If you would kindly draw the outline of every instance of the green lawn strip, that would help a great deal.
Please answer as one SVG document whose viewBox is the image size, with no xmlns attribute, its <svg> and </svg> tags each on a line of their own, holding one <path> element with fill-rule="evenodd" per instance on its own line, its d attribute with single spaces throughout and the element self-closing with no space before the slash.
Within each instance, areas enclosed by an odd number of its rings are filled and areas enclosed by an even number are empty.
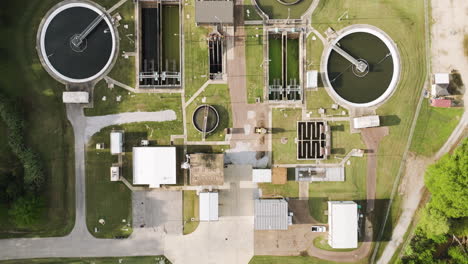
<svg viewBox="0 0 468 264">
<path fill-rule="evenodd" d="M 225 141 L 225 128 L 232 127 L 232 114 L 230 96 L 227 84 L 210 84 L 193 102 L 186 108 L 187 122 L 187 131 L 188 141 L 202 141 L 202 133 L 196 130 L 192 122 L 192 117 L 194 112 L 199 105 L 207 104 L 215 107 L 218 112 L 220 119 L 218 127 L 214 132 L 206 135 L 206 140 L 211 141 Z M 202 99 L 206 96 L 206 100 L 203 104 Z"/>
<path fill-rule="evenodd" d="M 198 226 L 199 222 L 199 198 L 196 192 L 197 191 L 183 191 L 183 220 L 184 218 L 183 234 L 189 234 L 195 231 Z M 196 220 L 192 221 L 192 218 Z"/>
<path fill-rule="evenodd" d="M 10 260 L 6 260 L 0 261 L 1 264 L 113 264 L 117 263 L 134 264 L 148 264 L 161 263 L 158 261 L 164 260 L 166 264 L 170 264 L 170 261 L 163 256 L 140 256 L 136 257 L 114 257 L 92 258 L 48 258 L 28 259 Z"/>
<path fill-rule="evenodd" d="M 416 153 L 416 154 L 426 156 L 426 157 L 431 156 L 436 153 L 449 137 L 453 130 L 457 125 L 464 111 L 464 108 L 436 108 L 430 106 L 428 99 L 424 99 L 420 112 L 416 126 L 413 139 L 410 150 Z"/>
<path fill-rule="evenodd" d="M 327 223 L 328 219 L 324 212 L 324 211 L 328 209 L 327 201 L 346 201 L 348 200 L 361 201 L 366 199 L 366 186 L 367 166 L 367 162 L 366 158 L 354 157 L 350 158 L 350 165 L 345 165 L 345 182 L 319 182 L 311 183 L 309 187 L 309 209 L 312 216 L 318 221 L 323 223 Z"/>
<path fill-rule="evenodd" d="M 190 99 L 197 90 L 208 80 L 209 76 L 208 53 L 207 39 L 210 29 L 202 26 L 196 26 L 195 19 L 195 8 L 194 4 L 195 0 L 189 0 L 184 3 L 183 13 L 184 43 L 184 85 L 186 100 Z"/>
<path fill-rule="evenodd" d="M 286 18 L 294 19 L 298 19 L 304 14 L 311 4 L 312 4 L 313 0 L 303 0 L 296 4 L 288 6 L 286 6 L 278 1 L 266 0 L 256 0 L 258 5 L 262 11 L 268 15 L 270 19 L 288 19 Z"/>
<path fill-rule="evenodd" d="M 413 1 L 409 2 L 404 0 L 384 1 L 363 0 L 356 2 L 352 2 L 341 0 L 328 0 L 319 3 L 313 15 L 312 26 L 322 33 L 329 27 L 339 30 L 353 24 L 370 24 L 378 27 L 387 33 L 397 44 L 401 60 L 401 73 L 398 87 L 392 97 L 382 106 L 377 110 L 377 114 L 384 117 L 382 126 L 390 125 L 390 134 L 381 141 L 378 152 L 377 177 L 377 188 L 376 193 L 377 199 L 388 199 L 392 189 L 392 185 L 398 172 L 407 141 L 412 121 L 421 90 L 424 84 L 426 73 L 425 50 L 424 34 L 425 30 L 424 19 L 424 1 Z M 386 210 L 385 206 L 376 207 L 376 214 L 380 216 L 385 214 L 378 212 Z M 338 22 L 338 18 L 347 10 L 349 17 Z M 379 223 L 383 223 L 382 219 L 374 224 L 375 231 L 380 229 Z M 384 18 L 374 14 L 386 14 Z M 393 223 L 388 223 L 391 227 Z"/>
<path fill-rule="evenodd" d="M 250 260 L 249 264 L 286 264 L 284 263 L 291 264 L 345 264 L 350 262 L 336 262 L 324 260 L 318 258 L 307 256 L 255 256 Z M 366 259 L 360 261 L 352 263 L 358 264 L 362 264 L 367 263 Z"/>
<path fill-rule="evenodd" d="M 317 248 L 324 250 L 336 252 L 347 252 L 357 250 L 353 248 L 349 249 L 338 249 L 332 248 L 328 243 L 328 239 L 323 236 L 317 236 L 313 241 L 313 245 Z M 363 242 L 359 242 L 358 245 L 359 248 Z"/>
<path fill-rule="evenodd" d="M 163 21 L 162 25 L 163 39 L 163 69 L 170 72 L 180 72 L 180 48 L 179 15 L 179 6 L 175 5 L 163 5 Z"/>
<path fill-rule="evenodd" d="M 314 34 L 315 33 L 310 33 L 306 40 L 306 56 L 307 70 L 315 70 L 320 71 L 320 67 L 321 57 L 324 49 L 323 44 L 319 37 Z M 315 36 L 315 40 L 313 39 Z"/>
<path fill-rule="evenodd" d="M 258 186 L 262 191 L 262 195 L 265 197 L 271 196 L 272 197 L 280 196 L 285 197 L 297 198 L 299 195 L 299 186 L 298 182 L 291 180 L 286 182 L 286 184 L 279 184 L 263 183 L 259 183 Z"/>
<path fill-rule="evenodd" d="M 118 56 L 116 62 L 108 76 L 115 80 L 116 80 L 129 86 L 135 88 L 136 83 L 135 73 L 136 75 L 136 70 L 135 57 L 130 55 L 127 59 L 122 55 L 126 52 L 135 52 L 135 41 L 136 37 L 135 30 L 135 5 L 132 0 L 127 0 L 124 4 L 113 12 L 118 13 L 123 17 L 118 28 L 119 36 L 120 40 L 119 45 L 119 51 L 116 56 Z M 127 24 L 128 28 L 123 27 Z"/>
<path fill-rule="evenodd" d="M 269 70 L 269 83 L 272 84 L 274 80 L 280 80 L 281 82 L 282 76 L 282 53 L 281 36 L 279 35 L 269 35 Z"/>
<path fill-rule="evenodd" d="M 264 75 L 264 71 L 263 64 L 264 60 L 263 55 L 263 26 L 245 26 L 246 37 L 245 46 L 246 66 L 246 70 L 247 74 L 246 79 L 248 103 L 255 103 L 256 98 L 260 98 L 261 101 L 263 101 Z"/>
<path fill-rule="evenodd" d="M 94 0 L 95 3 L 99 5 L 105 9 L 109 9 L 119 2 L 119 0 Z"/>
<path fill-rule="evenodd" d="M 0 27 L 0 38 L 4 38 L 3 43 L 2 61 L 0 65 L 0 88 L 2 92 L 14 99 L 24 113 L 26 124 L 25 137 L 28 145 L 38 153 L 44 165 L 46 180 L 41 196 L 44 200 L 46 207 L 39 222 L 27 230 L 18 230 L 13 226 L 8 224 L 8 214 L 0 213 L 0 222 L 5 224 L 0 227 L 0 237 L 63 236 L 69 233 L 73 227 L 75 210 L 74 203 L 74 171 L 73 132 L 65 113 L 65 107 L 62 101 L 62 92 L 65 87 L 49 76 L 43 69 L 36 52 L 36 39 L 38 26 L 45 13 L 60 1 L 56 0 L 33 1 L 20 0 L 16 1 L 9 1 L 2 6 L 2 21 L 4 21 Z M 11 155 L 4 148 L 0 157 Z M 2 203 L 0 207 L 8 208 L 8 204 Z"/>
<path fill-rule="evenodd" d="M 338 109 L 333 109 L 331 105 L 336 104 L 323 87 L 321 87 L 316 90 L 306 90 L 305 95 L 306 93 L 307 110 L 311 111 L 309 112 L 311 117 L 320 117 L 319 110 L 321 108 L 325 110 L 325 116 L 343 116 L 343 112 L 347 114 L 346 108 L 338 107 Z"/>
<path fill-rule="evenodd" d="M 262 18 L 258 13 L 256 9 L 252 4 L 251 0 L 243 0 L 244 18 L 244 20 L 248 21 L 249 20 L 262 20 Z"/>
<path fill-rule="evenodd" d="M 296 84 L 299 84 L 299 39 L 287 39 L 287 83 L 291 85 L 296 79 Z"/>
<path fill-rule="evenodd" d="M 167 110 L 175 110 L 178 119 L 182 117 L 181 110 L 181 98 L 180 94 L 170 94 L 150 93 L 146 94 L 140 93 L 133 93 L 119 87 L 114 86 L 111 90 L 104 81 L 100 81 L 94 89 L 93 108 L 85 108 L 85 115 L 90 116 L 96 116 L 114 114 L 125 112 L 149 112 Z M 120 96 L 120 102 L 116 98 Z M 103 101 L 103 97 L 105 97 L 106 101 Z"/>
</svg>

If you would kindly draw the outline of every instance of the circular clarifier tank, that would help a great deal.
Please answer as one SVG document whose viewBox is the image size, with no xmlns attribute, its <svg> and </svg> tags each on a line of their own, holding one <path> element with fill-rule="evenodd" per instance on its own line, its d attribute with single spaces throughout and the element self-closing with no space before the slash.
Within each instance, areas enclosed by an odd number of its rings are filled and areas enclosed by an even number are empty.
<svg viewBox="0 0 468 264">
<path fill-rule="evenodd" d="M 388 99 L 395 89 L 398 81 L 400 69 L 399 56 L 395 44 L 385 33 L 378 29 L 370 26 L 356 26 L 346 29 L 333 41 L 325 51 L 323 58 L 324 62 L 324 81 L 329 91 L 338 102 L 345 105 L 356 107 L 369 107 L 379 104 Z"/>
<path fill-rule="evenodd" d="M 44 63 L 53 76 L 65 82 L 80 83 L 91 81 L 101 76 L 110 66 L 114 57 L 116 41 L 114 29 L 107 15 L 102 9 L 89 3 L 79 2 L 60 4 L 52 9 L 49 13 L 41 27 L 39 35 L 40 53 Z"/>
<path fill-rule="evenodd" d="M 217 111 L 213 106 L 207 105 L 200 105 L 195 111 L 193 115 L 192 119 L 194 126 L 199 132 L 206 133 L 210 133 L 214 131 L 218 126 L 219 122 L 219 115 Z"/>
</svg>

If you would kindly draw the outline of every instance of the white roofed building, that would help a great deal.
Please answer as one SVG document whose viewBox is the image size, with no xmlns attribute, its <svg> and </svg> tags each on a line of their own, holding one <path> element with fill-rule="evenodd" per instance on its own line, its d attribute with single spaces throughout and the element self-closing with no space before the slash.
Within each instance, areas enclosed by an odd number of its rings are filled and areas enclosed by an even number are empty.
<svg viewBox="0 0 468 264">
<path fill-rule="evenodd" d="M 260 183 L 265 182 L 270 183 L 272 180 L 272 173 L 271 169 L 253 169 L 252 172 L 252 182 L 256 183 Z"/>
<path fill-rule="evenodd" d="M 119 154 L 121 154 L 123 151 L 123 132 L 121 131 L 112 131 L 110 134 L 110 150 L 112 155 Z"/>
<path fill-rule="evenodd" d="M 63 103 L 82 103 L 86 104 L 89 103 L 89 96 L 88 92 L 74 91 L 76 92 L 63 92 L 62 97 Z"/>
<path fill-rule="evenodd" d="M 200 192 L 199 195 L 199 220 L 202 221 L 217 221 L 219 220 L 218 209 L 218 193 L 216 192 Z"/>
<path fill-rule="evenodd" d="M 434 98 L 450 95 L 447 88 L 448 88 L 450 81 L 450 77 L 449 73 L 435 73 L 434 76 L 434 82 L 431 87 L 431 96 Z"/>
<path fill-rule="evenodd" d="M 307 84 L 306 88 L 317 88 L 318 84 L 318 71 L 314 70 L 310 71 L 307 71 L 306 80 L 307 80 Z"/>
<path fill-rule="evenodd" d="M 371 115 L 373 116 L 368 116 L 358 117 L 353 119 L 353 127 L 356 129 L 374 127 L 376 127 L 380 126 L 380 119 L 378 115 Z"/>
<path fill-rule="evenodd" d="M 328 241 L 329 245 L 333 248 L 343 248 L 341 249 L 350 248 L 358 248 L 358 217 L 357 204 L 352 201 L 328 201 L 328 216 L 329 232 Z"/>
<path fill-rule="evenodd" d="M 158 188 L 163 184 L 176 184 L 176 147 L 133 147 L 133 184 L 138 185 L 149 185 L 150 188 Z"/>
</svg>

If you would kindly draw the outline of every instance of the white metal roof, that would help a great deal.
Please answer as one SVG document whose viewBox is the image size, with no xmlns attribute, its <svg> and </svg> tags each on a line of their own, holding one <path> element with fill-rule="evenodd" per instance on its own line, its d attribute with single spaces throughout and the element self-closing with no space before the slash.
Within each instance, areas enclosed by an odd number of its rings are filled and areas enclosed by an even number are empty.
<svg viewBox="0 0 468 264">
<path fill-rule="evenodd" d="M 257 183 L 264 182 L 271 182 L 272 180 L 272 173 L 271 169 L 253 169 L 252 172 L 252 181 Z"/>
<path fill-rule="evenodd" d="M 159 188 L 161 184 L 176 184 L 176 147 L 133 147 L 133 184 L 140 185 L 149 185 L 150 188 Z"/>
<path fill-rule="evenodd" d="M 111 154 L 118 154 L 122 153 L 123 147 L 123 133 L 120 131 L 114 131 L 110 133 L 110 148 Z"/>
<path fill-rule="evenodd" d="M 200 221 L 218 221 L 218 193 L 216 192 L 201 192 L 199 195 L 199 217 Z"/>
<path fill-rule="evenodd" d="M 437 84 L 449 84 L 449 73 L 435 73 L 434 76 L 434 83 Z"/>
<path fill-rule="evenodd" d="M 255 230 L 288 230 L 288 206 L 287 202 L 283 199 L 255 199 L 255 217 L 254 224 Z"/>
<path fill-rule="evenodd" d="M 78 92 L 63 92 L 62 97 L 63 103 L 89 103 L 89 96 L 88 92 L 80 92 L 76 91 Z"/>
<path fill-rule="evenodd" d="M 370 116 L 366 116 L 355 118 L 353 120 L 353 124 L 354 128 L 358 129 L 361 128 L 375 127 L 380 126 L 380 120 L 378 115 L 374 115 Z"/>
<path fill-rule="evenodd" d="M 357 204 L 352 201 L 328 201 L 328 213 L 329 235 L 328 244 L 333 248 L 357 248 L 358 244 L 358 217 Z"/>
<path fill-rule="evenodd" d="M 318 85 L 318 71 L 314 70 L 310 71 L 307 71 L 306 79 L 307 81 L 307 87 L 305 88 L 316 88 Z"/>
<path fill-rule="evenodd" d="M 120 177 L 120 171 L 119 167 L 115 166 L 111 166 L 113 167 L 110 167 L 110 175 L 111 181 L 118 181 Z"/>
</svg>

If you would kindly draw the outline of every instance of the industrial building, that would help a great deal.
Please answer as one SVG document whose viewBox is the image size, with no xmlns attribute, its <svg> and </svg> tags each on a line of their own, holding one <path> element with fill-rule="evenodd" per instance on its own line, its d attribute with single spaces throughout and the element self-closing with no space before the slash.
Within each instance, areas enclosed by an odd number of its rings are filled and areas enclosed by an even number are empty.
<svg viewBox="0 0 468 264">
<path fill-rule="evenodd" d="M 322 182 L 328 181 L 337 182 L 341 182 L 345 180 L 345 171 L 344 167 L 328 167 L 324 168 L 312 167 L 297 167 L 295 170 L 295 181 Z"/>
<path fill-rule="evenodd" d="M 378 115 L 374 115 L 370 116 L 365 116 L 361 117 L 353 118 L 353 126 L 355 129 L 359 129 L 372 127 L 376 127 L 380 126 L 380 119 Z"/>
<path fill-rule="evenodd" d="M 138 185 L 149 185 L 150 188 L 158 188 L 162 185 L 171 184 L 176 184 L 176 147 L 133 147 L 133 184 Z"/>
<path fill-rule="evenodd" d="M 190 154 L 190 185 L 204 186 L 213 185 L 224 185 L 224 154 L 212 154 L 198 153 L 196 154 Z"/>
<path fill-rule="evenodd" d="M 72 103 L 85 104 L 89 103 L 89 94 L 88 92 L 78 91 L 74 91 L 72 92 L 63 92 L 62 97 L 63 104 L 64 103 Z"/>
<path fill-rule="evenodd" d="M 445 96 L 449 95 L 448 88 L 448 87 L 450 83 L 450 77 L 449 73 L 435 73 L 434 76 L 434 83 L 432 84 L 431 91 L 431 96 L 434 98 Z"/>
<path fill-rule="evenodd" d="M 328 201 L 328 221 L 329 229 L 328 242 L 331 247 L 336 249 L 357 248 L 358 246 L 358 207 L 356 203 L 352 201 Z"/>
<path fill-rule="evenodd" d="M 218 203 L 219 198 L 217 192 L 200 192 L 199 195 L 199 220 L 202 221 L 217 221 L 219 220 L 218 209 L 219 204 Z"/>
<path fill-rule="evenodd" d="M 287 230 L 289 223 L 288 208 L 288 204 L 286 200 L 282 199 L 255 199 L 254 212 L 255 217 L 254 224 L 254 230 Z"/>
<path fill-rule="evenodd" d="M 123 135 L 124 135 L 123 131 L 112 131 L 110 134 L 110 151 L 112 155 L 121 154 L 123 151 Z"/>
<path fill-rule="evenodd" d="M 252 172 L 252 182 L 257 183 L 271 183 L 272 181 L 272 170 L 270 169 L 253 169 Z"/>
</svg>

